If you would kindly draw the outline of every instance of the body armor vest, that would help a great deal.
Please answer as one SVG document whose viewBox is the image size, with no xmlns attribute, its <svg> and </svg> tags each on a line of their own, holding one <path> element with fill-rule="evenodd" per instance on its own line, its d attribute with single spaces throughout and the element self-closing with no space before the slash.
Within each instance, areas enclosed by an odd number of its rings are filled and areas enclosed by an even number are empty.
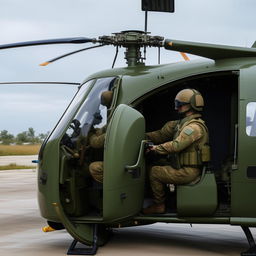
<svg viewBox="0 0 256 256">
<path fill-rule="evenodd" d="M 203 120 L 199 118 L 196 118 L 200 115 L 193 115 L 188 118 L 183 119 L 177 126 L 176 128 L 176 132 L 173 139 L 175 140 L 180 134 L 183 128 L 188 125 L 192 123 L 195 123 L 201 127 L 203 131 L 203 136 L 198 140 L 193 143 L 182 151 L 176 154 L 176 166 L 178 169 L 184 167 L 199 167 L 206 163 L 210 161 L 210 151 L 209 140 L 208 129 L 205 124 Z"/>
</svg>

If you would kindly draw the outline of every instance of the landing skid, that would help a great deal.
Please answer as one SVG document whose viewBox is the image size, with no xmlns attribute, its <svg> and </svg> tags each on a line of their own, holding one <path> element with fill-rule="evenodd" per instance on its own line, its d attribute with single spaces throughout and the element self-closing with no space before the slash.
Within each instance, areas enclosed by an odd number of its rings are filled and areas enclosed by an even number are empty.
<svg viewBox="0 0 256 256">
<path fill-rule="evenodd" d="M 247 251 L 241 253 L 241 256 L 256 256 L 256 245 L 254 239 L 250 230 L 249 227 L 241 226 L 241 227 L 243 230 L 245 234 L 250 247 Z"/>
<path fill-rule="evenodd" d="M 74 239 L 69 248 L 67 252 L 67 255 L 95 255 L 97 252 L 98 247 L 97 243 L 98 239 L 98 224 L 94 224 L 93 231 L 93 242 L 92 246 L 88 246 L 79 248 L 76 248 L 77 243 L 78 241 Z"/>
</svg>

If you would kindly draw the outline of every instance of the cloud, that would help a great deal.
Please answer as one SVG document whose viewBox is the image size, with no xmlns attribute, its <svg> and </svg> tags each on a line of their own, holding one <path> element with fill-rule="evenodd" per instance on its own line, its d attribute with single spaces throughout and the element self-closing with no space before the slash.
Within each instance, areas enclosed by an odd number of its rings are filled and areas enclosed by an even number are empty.
<svg viewBox="0 0 256 256">
<path fill-rule="evenodd" d="M 49 113 L 54 110 L 54 111 L 58 111 L 63 110 L 63 106 L 67 106 L 67 105 L 69 101 L 66 99 L 51 99 L 51 101 L 49 101 L 49 97 L 44 95 L 26 94 L 22 95 L 22 94 L 5 93 L 0 95 L 1 106 L 1 110 L 4 111 L 11 111 L 8 113 L 14 113 L 18 110 L 22 112 L 38 113 L 43 112 L 47 112 Z"/>
<path fill-rule="evenodd" d="M 0 100 L 0 105 L 1 111 L 0 116 L 2 121 L 0 123 L 0 131 L 5 129 L 14 134 L 27 130 L 29 127 L 33 127 L 38 133 L 45 133 L 53 128 L 67 107 L 77 89 L 74 87 L 47 85 L 46 86 L 36 85 L 34 87 L 27 85 L 0 85 L 1 89 Z"/>
<path fill-rule="evenodd" d="M 122 1 L 118 0 L 99 1 L 91 0 L 28 0 L 24 1 L 16 0 L 1 0 L 0 21 L 1 33 L 0 44 L 22 41 L 80 36 L 91 37 L 96 37 L 130 29 L 144 30 L 144 14 L 141 10 L 141 0 Z M 150 12 L 148 16 L 148 30 L 154 35 L 161 35 L 165 38 L 233 45 L 250 46 L 256 39 L 254 24 L 256 4 L 256 0 L 218 0 L 214 1 L 196 0 L 175 0 L 176 9 L 174 13 L 158 13 Z M 66 58 L 46 67 L 40 67 L 38 64 L 68 52 L 88 46 L 88 45 L 58 45 L 20 48 L 0 51 L 0 81 L 61 81 L 80 82 L 93 73 L 111 67 L 116 50 L 111 46 L 85 52 Z M 0 130 L 4 129 L 16 131 L 21 131 L 29 125 L 43 132 L 47 131 L 54 125 L 64 109 L 60 109 L 70 101 L 76 89 L 66 89 L 69 87 L 13 86 L 0 86 L 0 107 L 6 111 L 0 111 L 0 120 L 4 120 L 0 125 Z M 161 50 L 162 62 L 164 63 L 182 60 L 179 53 Z M 147 64 L 157 64 L 157 49 L 148 49 Z M 117 60 L 116 67 L 126 66 L 122 49 Z M 6 96 L 8 100 L 4 102 Z"/>
</svg>

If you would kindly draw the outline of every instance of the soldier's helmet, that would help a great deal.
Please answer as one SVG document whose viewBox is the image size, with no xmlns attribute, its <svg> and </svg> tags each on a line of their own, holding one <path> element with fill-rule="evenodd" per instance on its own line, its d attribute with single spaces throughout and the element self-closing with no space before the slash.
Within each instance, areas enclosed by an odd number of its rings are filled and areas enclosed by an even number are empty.
<svg viewBox="0 0 256 256">
<path fill-rule="evenodd" d="M 177 110 L 180 106 L 190 104 L 191 108 L 196 111 L 202 111 L 204 106 L 204 100 L 200 92 L 194 89 L 183 89 L 176 95 L 175 100 L 175 109 Z"/>
<path fill-rule="evenodd" d="M 113 91 L 104 91 L 101 95 L 101 104 L 107 107 L 108 108 L 110 107 L 112 102 L 113 96 Z"/>
</svg>

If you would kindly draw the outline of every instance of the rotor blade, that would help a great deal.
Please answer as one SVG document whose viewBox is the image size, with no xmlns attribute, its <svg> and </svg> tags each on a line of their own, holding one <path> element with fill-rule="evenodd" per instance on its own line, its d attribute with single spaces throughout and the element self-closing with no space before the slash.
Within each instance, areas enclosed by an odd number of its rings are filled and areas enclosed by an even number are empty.
<svg viewBox="0 0 256 256">
<path fill-rule="evenodd" d="M 164 45 L 165 49 L 170 50 L 184 52 L 195 55 L 208 58 L 215 60 L 231 58 L 256 57 L 256 49 L 254 48 L 241 47 L 233 46 L 221 45 L 205 43 L 201 43 L 185 41 L 166 39 L 164 43 Z"/>
<path fill-rule="evenodd" d="M 31 82 L 0 82 L 0 85 L 17 84 L 56 84 L 71 85 L 77 85 L 75 86 L 79 85 L 78 86 L 82 84 L 78 83 L 70 82 L 47 82 L 49 81 L 45 82 L 33 82 L 29 81 Z"/>
<path fill-rule="evenodd" d="M 31 41 L 14 43 L 8 44 L 0 45 L 0 50 L 3 49 L 13 48 L 29 46 L 43 45 L 56 44 L 79 44 L 91 42 L 96 42 L 96 39 L 92 38 L 78 37 L 74 38 L 69 38 L 55 39 L 43 40 Z"/>
<path fill-rule="evenodd" d="M 184 59 L 185 61 L 189 61 L 190 60 L 186 53 L 182 52 L 180 52 L 180 53 Z"/>
<path fill-rule="evenodd" d="M 71 55 L 76 53 L 91 49 L 101 47 L 105 45 L 96 45 L 98 46 L 94 46 L 85 48 L 71 52 L 60 56 L 50 60 L 40 64 L 38 65 L 42 66 L 46 66 L 58 60 Z"/>
</svg>

